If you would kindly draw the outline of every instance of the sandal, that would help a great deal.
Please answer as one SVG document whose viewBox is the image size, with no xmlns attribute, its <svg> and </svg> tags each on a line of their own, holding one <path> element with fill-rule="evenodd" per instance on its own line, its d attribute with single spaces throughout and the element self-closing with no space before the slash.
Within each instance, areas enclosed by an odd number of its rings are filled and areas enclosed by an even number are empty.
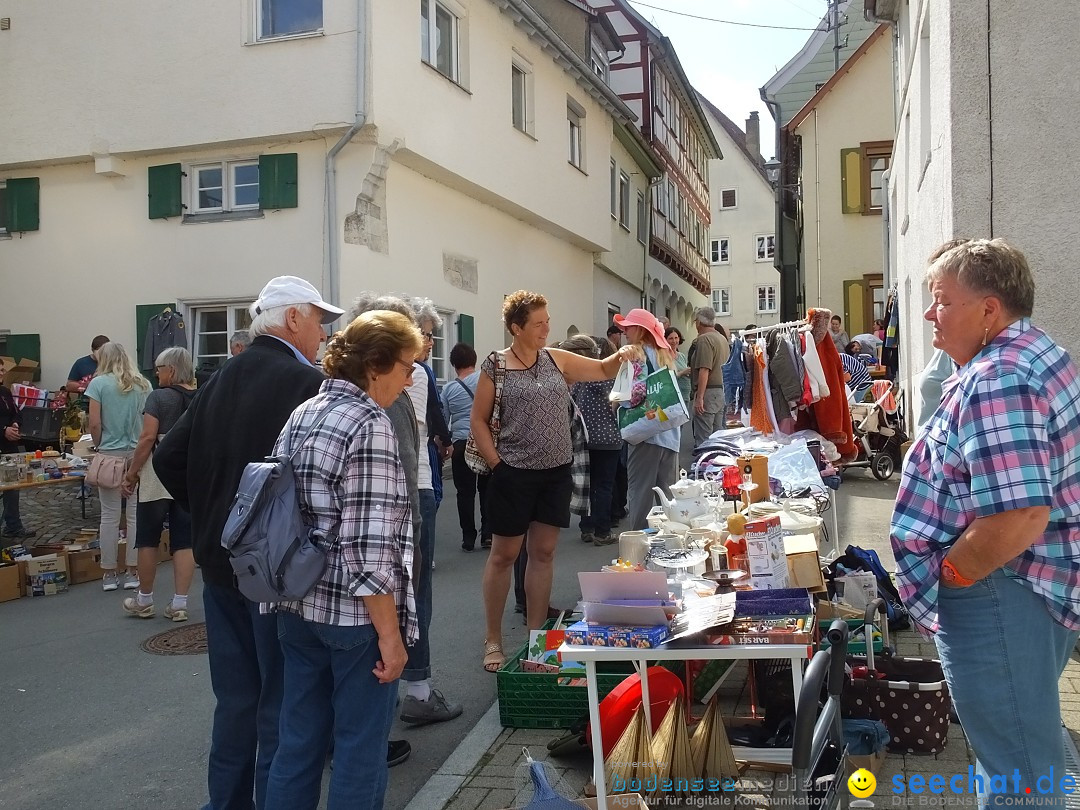
<svg viewBox="0 0 1080 810">
<path fill-rule="evenodd" d="M 501 643 L 495 642 L 487 642 L 484 647 L 484 653 L 483 666 L 484 670 L 490 673 L 495 673 L 505 664 L 505 659 Z"/>
</svg>

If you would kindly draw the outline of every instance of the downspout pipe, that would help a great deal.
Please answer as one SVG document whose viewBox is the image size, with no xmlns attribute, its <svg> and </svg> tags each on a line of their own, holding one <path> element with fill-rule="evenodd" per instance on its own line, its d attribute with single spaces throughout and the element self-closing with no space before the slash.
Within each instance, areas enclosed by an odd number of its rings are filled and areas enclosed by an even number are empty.
<svg viewBox="0 0 1080 810">
<path fill-rule="evenodd" d="M 340 251 L 337 226 L 338 214 L 336 195 L 336 157 L 366 123 L 366 96 L 368 12 L 368 0 L 356 0 L 356 106 L 354 120 L 350 127 L 327 153 L 325 161 L 325 197 L 326 244 L 324 270 L 324 295 L 328 296 L 328 302 L 336 306 L 340 306 Z"/>
</svg>

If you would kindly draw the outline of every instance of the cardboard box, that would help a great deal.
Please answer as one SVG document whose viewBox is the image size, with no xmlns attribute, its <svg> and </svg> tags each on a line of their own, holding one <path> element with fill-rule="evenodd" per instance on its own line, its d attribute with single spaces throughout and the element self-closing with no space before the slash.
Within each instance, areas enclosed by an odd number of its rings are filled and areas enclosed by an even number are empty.
<svg viewBox="0 0 1080 810">
<path fill-rule="evenodd" d="M 84 459 L 89 459 L 94 455 L 92 438 L 84 438 L 77 441 L 71 445 L 71 453 L 77 457 Z"/>
<path fill-rule="evenodd" d="M 752 455 L 748 456 L 739 456 L 738 461 L 739 470 L 744 474 L 751 474 L 752 483 L 757 484 L 756 488 L 745 492 L 746 497 L 750 503 L 767 500 L 770 496 L 768 469 L 768 457 L 761 455 Z"/>
<path fill-rule="evenodd" d="M 815 536 L 811 534 L 797 534 L 783 537 L 785 553 L 787 562 L 789 586 L 805 588 L 814 593 L 827 591 L 820 564 L 818 546 Z"/>
<path fill-rule="evenodd" d="M 569 626 L 566 630 L 566 643 L 572 645 L 651 649 L 661 645 L 670 633 L 667 625 L 638 627 L 602 625 L 580 621 Z"/>
<path fill-rule="evenodd" d="M 39 365 L 36 361 L 24 358 L 16 362 L 13 357 L 0 357 L 0 362 L 3 366 L 3 384 L 8 387 L 17 383 L 29 383 L 33 381 L 38 369 Z"/>
<path fill-rule="evenodd" d="M 105 573 L 100 564 L 101 554 L 100 549 L 92 548 L 93 549 L 71 550 L 66 551 L 69 584 L 79 584 L 87 582 L 100 581 Z"/>
<path fill-rule="evenodd" d="M 53 595 L 67 591 L 68 587 L 66 555 L 50 554 L 19 563 L 25 585 L 25 595 L 33 597 Z"/>
<path fill-rule="evenodd" d="M 707 643 L 719 645 L 764 645 L 787 644 L 811 644 L 814 640 L 816 627 L 812 613 L 805 616 L 776 616 L 738 619 L 728 625 L 706 634 Z"/>
<path fill-rule="evenodd" d="M 868 770 L 876 776 L 880 773 L 887 754 L 885 748 L 879 752 L 872 755 L 849 755 L 847 759 L 847 777 L 849 778 L 853 773 L 861 768 Z"/>
<path fill-rule="evenodd" d="M 758 590 L 780 589 L 789 587 L 787 561 L 784 548 L 783 533 L 779 517 L 774 515 L 766 518 L 760 518 L 746 523 L 744 534 L 747 550 L 751 588 Z"/>
<path fill-rule="evenodd" d="M 16 564 L 4 564 L 0 566 L 0 602 L 10 601 L 19 598 L 23 595 L 23 589 L 19 566 Z"/>
</svg>

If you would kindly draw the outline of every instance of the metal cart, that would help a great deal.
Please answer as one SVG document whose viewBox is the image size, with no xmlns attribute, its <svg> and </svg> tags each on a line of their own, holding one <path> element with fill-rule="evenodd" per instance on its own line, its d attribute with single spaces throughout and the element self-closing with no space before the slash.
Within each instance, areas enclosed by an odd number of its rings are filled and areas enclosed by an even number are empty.
<svg viewBox="0 0 1080 810">
<path fill-rule="evenodd" d="M 840 707 L 844 678 L 848 631 L 847 623 L 838 619 L 831 624 L 827 633 L 830 647 L 815 654 L 806 670 L 797 702 L 792 751 L 794 805 L 829 810 L 838 807 L 845 792 L 847 757 L 842 730 Z M 822 706 L 821 699 L 824 686 L 827 686 L 827 698 Z"/>
</svg>

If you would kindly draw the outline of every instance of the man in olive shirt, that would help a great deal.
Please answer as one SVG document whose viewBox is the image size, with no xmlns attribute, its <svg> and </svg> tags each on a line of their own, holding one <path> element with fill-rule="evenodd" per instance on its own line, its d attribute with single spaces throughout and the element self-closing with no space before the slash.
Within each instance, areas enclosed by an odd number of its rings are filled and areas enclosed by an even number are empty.
<svg viewBox="0 0 1080 810">
<path fill-rule="evenodd" d="M 710 307 L 700 307 L 694 311 L 694 323 L 698 336 L 693 342 L 689 354 L 692 371 L 691 379 L 694 391 L 693 420 L 693 430 L 695 446 L 700 445 L 714 432 L 725 427 L 725 399 L 723 385 L 722 369 L 730 354 L 730 347 L 727 339 L 715 329 L 715 311 Z"/>
</svg>

